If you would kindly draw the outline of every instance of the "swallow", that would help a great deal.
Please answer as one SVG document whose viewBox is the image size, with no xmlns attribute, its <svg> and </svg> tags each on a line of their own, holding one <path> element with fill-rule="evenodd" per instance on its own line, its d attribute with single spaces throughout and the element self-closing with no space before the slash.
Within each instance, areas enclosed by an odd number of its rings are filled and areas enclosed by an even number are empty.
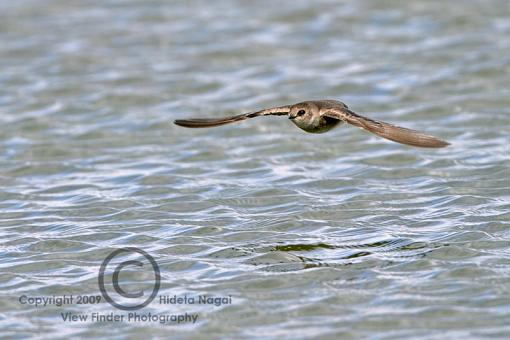
<svg viewBox="0 0 510 340">
<path fill-rule="evenodd" d="M 203 128 L 214 127 L 241 121 L 251 118 L 262 116 L 287 116 L 296 126 L 305 131 L 311 133 L 324 133 L 344 123 L 352 125 L 372 133 L 383 138 L 396 142 L 416 147 L 433 148 L 439 148 L 451 145 L 447 142 L 422 132 L 398 126 L 381 121 L 371 119 L 356 113 L 349 109 L 347 105 L 340 101 L 334 100 L 314 100 L 312 101 L 306 101 L 294 104 L 264 109 L 259 111 L 223 118 L 215 119 L 213 118 L 178 120 L 173 121 L 176 125 L 189 128 Z"/>
</svg>

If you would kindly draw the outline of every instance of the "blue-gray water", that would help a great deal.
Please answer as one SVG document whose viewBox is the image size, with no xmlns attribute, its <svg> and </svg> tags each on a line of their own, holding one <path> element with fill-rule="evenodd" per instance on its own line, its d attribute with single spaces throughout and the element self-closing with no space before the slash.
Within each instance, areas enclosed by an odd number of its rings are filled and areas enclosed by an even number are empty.
<svg viewBox="0 0 510 340">
<path fill-rule="evenodd" d="M 1 1 L 0 15 L 0 334 L 13 337 L 106 336 L 118 338 L 148 336 L 280 337 L 462 338 L 510 335 L 510 4 L 506 1 L 298 1 L 47 1 Z M 37 307 L 20 303 L 19 296 L 98 295 L 98 268 L 110 251 L 127 246 L 143 249 L 158 262 L 162 278 L 159 296 L 196 295 L 232 296 L 232 305 L 161 305 L 157 299 L 139 312 L 160 314 L 197 313 L 196 324 L 64 322 L 60 313 L 89 314 L 93 312 L 124 314 L 108 304 Z M 357 113 L 432 133 L 453 143 L 449 148 L 434 150 L 417 149 L 382 140 L 356 128 L 343 126 L 323 135 L 306 134 L 281 117 L 264 117 L 215 129 L 191 130 L 172 125 L 173 118 L 216 117 L 317 98 L 343 99 Z M 139 275 L 130 267 L 125 286 L 151 284 L 150 274 Z"/>
</svg>

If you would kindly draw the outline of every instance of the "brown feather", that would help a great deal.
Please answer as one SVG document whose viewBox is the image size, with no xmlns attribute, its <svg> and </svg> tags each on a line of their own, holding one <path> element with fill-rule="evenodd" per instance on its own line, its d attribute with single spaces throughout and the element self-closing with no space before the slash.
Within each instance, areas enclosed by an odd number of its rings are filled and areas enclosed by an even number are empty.
<svg viewBox="0 0 510 340">
<path fill-rule="evenodd" d="M 174 123 L 179 126 L 191 128 L 203 128 L 219 126 L 235 122 L 244 120 L 250 118 L 267 115 L 287 115 L 290 110 L 288 106 L 282 106 L 263 110 L 251 113 L 222 118 L 214 119 L 216 118 L 202 118 L 182 120 L 175 120 Z"/>
<path fill-rule="evenodd" d="M 393 125 L 385 122 L 373 120 L 369 118 L 359 115 L 348 109 L 336 109 L 327 112 L 325 115 L 331 117 L 337 118 L 355 126 L 359 127 L 386 139 L 400 143 L 413 146 L 429 148 L 439 148 L 451 145 L 447 142 L 419 131 Z"/>
<path fill-rule="evenodd" d="M 203 128 L 219 126 L 247 119 L 248 117 L 244 114 L 242 115 L 234 116 L 230 117 L 215 119 L 210 119 L 206 118 L 202 119 L 175 120 L 173 123 L 179 126 L 191 128 Z"/>
</svg>

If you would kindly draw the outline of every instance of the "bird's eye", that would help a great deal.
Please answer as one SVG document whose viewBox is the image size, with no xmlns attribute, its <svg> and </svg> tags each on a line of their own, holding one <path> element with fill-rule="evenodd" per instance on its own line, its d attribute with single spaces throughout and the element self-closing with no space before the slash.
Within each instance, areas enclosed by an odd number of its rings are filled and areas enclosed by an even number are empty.
<svg viewBox="0 0 510 340">
<path fill-rule="evenodd" d="M 305 114 L 306 113 L 305 110 L 299 110 L 297 113 L 298 116 L 301 116 Z"/>
</svg>

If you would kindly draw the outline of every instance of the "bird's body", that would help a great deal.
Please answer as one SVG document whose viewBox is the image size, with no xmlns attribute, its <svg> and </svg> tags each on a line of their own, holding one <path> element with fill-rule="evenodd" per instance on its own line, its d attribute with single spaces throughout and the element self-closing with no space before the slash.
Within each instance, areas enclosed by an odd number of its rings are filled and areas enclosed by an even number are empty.
<svg viewBox="0 0 510 340">
<path fill-rule="evenodd" d="M 320 117 L 312 121 L 310 125 L 309 122 L 302 122 L 294 120 L 292 121 L 296 126 L 305 131 L 311 133 L 323 133 L 327 132 L 340 125 L 344 123 L 339 120 L 333 118 L 325 117 Z"/>
<path fill-rule="evenodd" d="M 397 142 L 413 146 L 433 148 L 444 147 L 450 144 L 449 143 L 418 131 L 396 126 L 385 122 L 373 120 L 369 118 L 359 115 L 352 111 L 342 102 L 334 100 L 317 100 L 301 102 L 296 104 L 277 107 L 262 110 L 251 113 L 238 115 L 230 117 L 217 119 L 199 119 L 177 120 L 173 123 L 180 126 L 192 128 L 201 128 L 218 126 L 260 116 L 270 115 L 287 116 L 298 127 L 306 132 L 315 133 L 324 133 L 343 123 L 347 123 L 358 127 L 373 133 L 381 137 Z"/>
<path fill-rule="evenodd" d="M 311 133 L 324 133 L 343 123 L 343 121 L 321 114 L 315 114 L 329 108 L 338 107 L 338 106 L 347 108 L 344 103 L 338 101 L 328 100 L 319 100 L 317 101 L 311 101 L 298 103 L 293 105 L 289 113 L 289 117 L 296 126 L 305 131 Z M 304 109 L 305 114 L 301 116 L 297 113 Z"/>
</svg>

